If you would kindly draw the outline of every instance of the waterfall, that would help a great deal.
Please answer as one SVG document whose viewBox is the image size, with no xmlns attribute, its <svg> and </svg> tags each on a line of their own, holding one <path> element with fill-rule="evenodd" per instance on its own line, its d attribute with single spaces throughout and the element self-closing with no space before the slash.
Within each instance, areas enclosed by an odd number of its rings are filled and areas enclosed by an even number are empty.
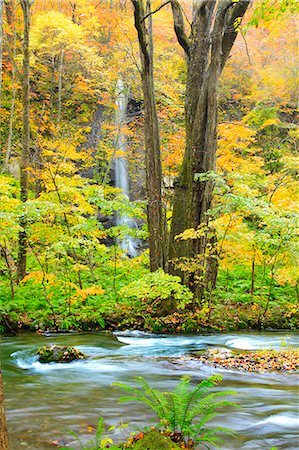
<svg viewBox="0 0 299 450">
<path fill-rule="evenodd" d="M 127 160 L 126 156 L 127 150 L 127 143 L 125 134 L 121 131 L 126 121 L 127 107 L 127 102 L 128 98 L 125 90 L 125 86 L 121 76 L 118 80 L 116 87 L 116 121 L 117 135 L 115 143 L 115 148 L 120 152 L 120 156 L 116 157 L 114 162 L 115 172 L 115 186 L 121 188 L 125 197 L 129 200 L 129 177 Z M 124 239 L 119 241 L 121 248 L 127 253 L 129 257 L 136 257 L 139 253 L 137 247 L 137 240 L 128 235 Z M 136 224 L 126 215 L 119 215 L 118 213 L 116 220 L 116 225 L 125 225 L 130 228 L 136 227 Z"/>
</svg>

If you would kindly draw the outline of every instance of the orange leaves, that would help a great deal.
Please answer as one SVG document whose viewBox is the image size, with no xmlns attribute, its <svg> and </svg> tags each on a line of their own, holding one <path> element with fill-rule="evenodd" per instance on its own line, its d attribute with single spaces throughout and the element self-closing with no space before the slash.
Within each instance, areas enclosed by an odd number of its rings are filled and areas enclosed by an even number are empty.
<svg viewBox="0 0 299 450">
<path fill-rule="evenodd" d="M 235 122 L 237 123 L 221 123 L 218 128 L 220 137 L 219 142 L 219 147 L 224 147 L 229 150 L 244 150 L 248 151 L 249 145 L 255 142 L 255 138 L 256 132 L 251 128 L 241 123 Z"/>
<path fill-rule="evenodd" d="M 102 290 L 102 287 L 93 285 L 94 286 L 83 289 L 81 289 L 77 288 L 76 292 L 71 298 L 71 303 L 76 303 L 79 301 L 83 302 L 90 296 L 97 295 L 101 295 L 105 292 L 103 288 Z"/>
<path fill-rule="evenodd" d="M 255 141 L 256 131 L 249 127 L 240 123 L 235 123 L 231 124 L 225 123 L 219 125 L 218 153 L 217 162 L 217 166 L 219 170 L 225 173 L 229 173 L 238 172 L 242 174 L 250 174 L 254 173 L 259 174 L 263 174 L 263 159 L 260 157 L 255 155 L 258 149 L 254 147 Z"/>
<path fill-rule="evenodd" d="M 33 284 L 39 284 L 44 283 L 48 285 L 49 286 L 55 286 L 57 281 L 56 275 L 52 273 L 46 273 L 42 271 L 33 271 L 24 277 L 21 281 L 21 283 L 25 283 L 28 281 L 32 281 Z"/>
</svg>

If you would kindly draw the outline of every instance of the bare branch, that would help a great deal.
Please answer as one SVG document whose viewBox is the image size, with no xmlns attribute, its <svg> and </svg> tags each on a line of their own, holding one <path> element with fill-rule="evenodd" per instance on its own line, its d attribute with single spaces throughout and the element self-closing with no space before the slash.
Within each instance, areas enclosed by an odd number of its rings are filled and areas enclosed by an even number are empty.
<svg viewBox="0 0 299 450">
<path fill-rule="evenodd" d="M 239 20 L 238 26 L 240 25 L 241 21 L 244 16 L 247 9 L 250 4 L 250 0 L 241 0 L 236 2 L 230 13 L 228 17 L 222 42 L 222 52 L 221 69 L 222 71 L 228 58 L 238 33 L 238 27 L 236 27 L 236 21 Z"/>
<path fill-rule="evenodd" d="M 152 11 L 147 14 L 142 18 L 141 23 L 145 21 L 148 17 L 154 14 L 160 10 L 165 6 L 170 3 L 171 3 L 171 0 L 169 0 L 165 2 L 159 6 L 156 10 Z"/>
<path fill-rule="evenodd" d="M 251 57 L 250 56 L 248 47 L 246 39 L 244 34 L 241 29 L 240 33 L 244 41 L 247 57 L 250 65 L 252 65 Z"/>
<path fill-rule="evenodd" d="M 190 54 L 190 42 L 188 37 L 185 32 L 184 23 L 184 17 L 182 9 L 178 1 L 179 0 L 171 0 L 171 4 L 174 23 L 174 29 L 179 43 L 184 50 L 188 58 Z"/>
</svg>

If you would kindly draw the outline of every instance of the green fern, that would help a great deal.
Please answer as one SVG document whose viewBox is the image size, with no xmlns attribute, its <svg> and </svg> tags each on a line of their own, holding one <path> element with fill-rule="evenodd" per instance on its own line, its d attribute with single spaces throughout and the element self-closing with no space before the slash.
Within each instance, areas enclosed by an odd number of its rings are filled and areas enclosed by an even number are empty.
<svg viewBox="0 0 299 450">
<path fill-rule="evenodd" d="M 218 375 L 214 375 L 206 380 L 202 380 L 196 387 L 192 388 L 190 385 L 191 378 L 187 376 L 182 377 L 173 392 L 162 392 L 152 388 L 148 382 L 142 377 L 137 377 L 136 379 L 141 388 L 132 387 L 122 383 L 112 383 L 117 386 L 133 394 L 128 396 L 121 397 L 120 402 L 133 401 L 139 401 L 149 406 L 154 412 L 159 419 L 159 424 L 155 425 L 169 430 L 174 433 L 180 433 L 183 439 L 187 440 L 192 439 L 195 443 L 199 442 L 211 444 L 217 447 L 222 441 L 221 435 L 226 434 L 232 434 L 231 430 L 221 427 L 206 428 L 206 424 L 212 419 L 219 414 L 218 408 L 230 406 L 237 406 L 234 402 L 219 399 L 224 396 L 236 393 L 232 391 L 218 392 L 210 392 L 223 378 Z"/>
</svg>

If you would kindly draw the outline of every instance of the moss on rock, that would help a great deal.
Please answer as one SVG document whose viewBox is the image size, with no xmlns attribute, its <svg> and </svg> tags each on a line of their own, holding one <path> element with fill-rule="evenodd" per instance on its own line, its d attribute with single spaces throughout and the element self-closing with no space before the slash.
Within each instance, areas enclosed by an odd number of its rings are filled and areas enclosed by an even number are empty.
<svg viewBox="0 0 299 450">
<path fill-rule="evenodd" d="M 135 450 L 177 450 L 182 449 L 168 437 L 163 435 L 157 430 L 152 430 L 146 434 L 134 444 L 131 448 Z"/>
<path fill-rule="evenodd" d="M 38 358 L 41 363 L 48 363 L 53 362 L 68 363 L 74 361 L 74 360 L 85 359 L 86 355 L 75 348 L 71 346 L 63 346 L 54 345 L 50 346 L 44 346 L 38 349 L 37 352 Z"/>
</svg>

